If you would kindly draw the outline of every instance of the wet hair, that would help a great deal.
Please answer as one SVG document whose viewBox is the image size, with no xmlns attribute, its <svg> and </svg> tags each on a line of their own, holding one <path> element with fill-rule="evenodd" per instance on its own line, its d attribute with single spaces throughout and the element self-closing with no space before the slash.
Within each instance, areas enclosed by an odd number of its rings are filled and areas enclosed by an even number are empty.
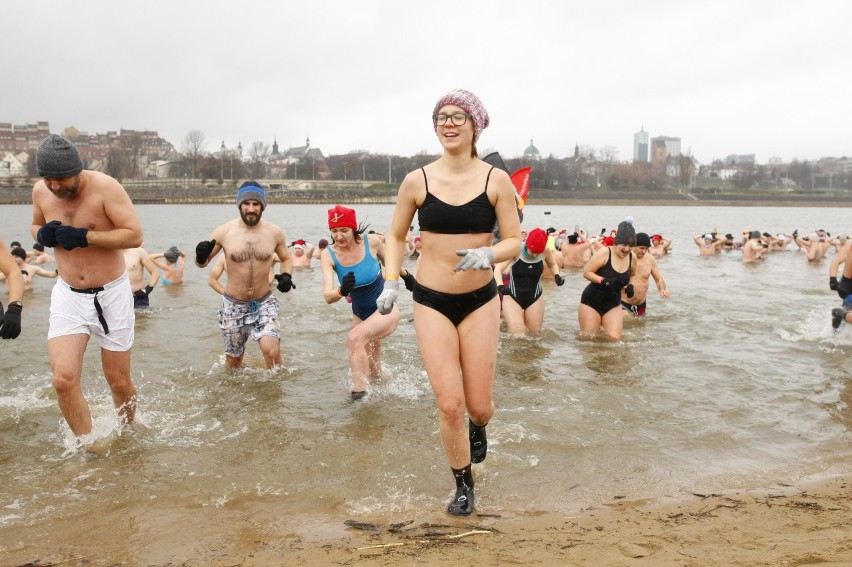
<svg viewBox="0 0 852 567">
<path fill-rule="evenodd" d="M 27 257 L 26 251 L 22 248 L 19 246 L 14 248 L 13 247 L 10 251 L 10 252 L 13 256 L 17 256 L 21 258 L 21 259 L 25 261 Z"/>
</svg>

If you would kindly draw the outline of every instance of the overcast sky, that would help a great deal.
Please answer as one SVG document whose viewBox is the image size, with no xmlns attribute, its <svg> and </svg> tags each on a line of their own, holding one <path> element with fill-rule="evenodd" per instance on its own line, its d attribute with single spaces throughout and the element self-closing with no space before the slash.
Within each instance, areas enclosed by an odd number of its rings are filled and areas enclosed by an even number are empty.
<svg viewBox="0 0 852 567">
<path fill-rule="evenodd" d="M 852 155 L 852 36 L 852 3 L 847 0 L 772 1 L 513 1 L 307 0 L 301 2 L 197 0 L 30 0 L 2 3 L 0 121 L 24 124 L 46 119 L 54 133 L 72 125 L 91 134 L 120 129 L 156 130 L 180 150 L 190 129 L 204 132 L 208 150 L 277 139 L 281 148 L 303 145 L 307 137 L 328 156 L 358 149 L 400 155 L 441 151 L 431 127 L 431 108 L 446 90 L 463 87 L 478 94 L 492 118 L 479 143 L 480 155 L 495 149 L 508 158 L 520 156 L 532 138 L 542 154 L 565 158 L 576 146 L 617 147 L 619 160 L 632 160 L 632 135 L 642 127 L 652 135 L 677 136 L 702 164 L 732 154 L 755 154 L 758 162 Z"/>
</svg>

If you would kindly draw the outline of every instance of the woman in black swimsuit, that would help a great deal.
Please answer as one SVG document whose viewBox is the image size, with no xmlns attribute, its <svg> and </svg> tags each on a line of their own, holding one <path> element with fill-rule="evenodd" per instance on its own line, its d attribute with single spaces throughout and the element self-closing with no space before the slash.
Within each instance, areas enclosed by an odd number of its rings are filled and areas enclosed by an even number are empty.
<svg viewBox="0 0 852 567">
<path fill-rule="evenodd" d="M 603 247 L 597 250 L 586 265 L 584 277 L 591 282 L 583 291 L 578 313 L 579 324 L 581 332 L 586 335 L 595 335 L 602 326 L 610 339 L 620 340 L 623 330 L 623 317 L 621 313 L 620 295 L 622 288 L 626 288 L 627 297 L 632 297 L 630 277 L 635 274 L 637 260 L 630 247 L 635 244 L 635 231 L 629 222 L 623 220 L 619 225 L 612 247 Z"/>
<path fill-rule="evenodd" d="M 438 160 L 408 174 L 400 187 L 392 224 L 386 235 L 386 258 L 387 281 L 377 303 L 381 313 L 390 313 L 396 298 L 406 236 L 414 216 L 418 212 L 422 252 L 418 262 L 413 293 L 415 330 L 419 348 L 438 406 L 440 433 L 445 453 L 456 481 L 456 494 L 447 509 L 453 515 L 469 515 L 473 509 L 473 481 L 471 465 L 485 459 L 487 445 L 485 426 L 494 412 L 492 397 L 499 333 L 500 306 L 492 270 L 494 263 L 514 258 L 520 250 L 520 229 L 513 185 L 507 174 L 478 159 L 475 142 L 490 119 L 478 98 L 468 91 L 454 90 L 442 97 L 432 111 L 433 126 L 444 151 Z M 503 239 L 492 246 L 492 233 L 495 220 Z"/>
</svg>

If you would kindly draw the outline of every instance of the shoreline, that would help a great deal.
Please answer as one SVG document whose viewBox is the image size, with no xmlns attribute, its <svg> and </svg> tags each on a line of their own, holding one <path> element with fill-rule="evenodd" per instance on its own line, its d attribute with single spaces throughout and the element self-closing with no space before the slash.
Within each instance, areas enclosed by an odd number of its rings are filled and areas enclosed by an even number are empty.
<svg viewBox="0 0 852 567">
<path fill-rule="evenodd" d="M 273 565 L 445 565 L 450 559 L 462 565 L 541 564 L 580 565 L 725 565 L 734 566 L 827 564 L 841 566 L 852 566 L 852 542 L 849 538 L 849 526 L 852 522 L 852 472 L 834 476 L 813 477 L 761 487 L 728 489 L 704 494 L 686 491 L 656 498 L 634 500 L 618 495 L 591 508 L 572 514 L 533 511 L 512 516 L 484 514 L 456 518 L 436 509 L 413 519 L 411 512 L 397 517 L 357 517 L 305 534 L 299 532 L 312 529 L 309 519 L 302 520 L 294 533 L 291 520 L 276 519 L 276 502 L 260 501 L 239 505 L 240 525 L 220 521 L 217 510 L 113 510 L 122 517 L 156 516 L 139 523 L 155 524 L 163 515 L 173 519 L 173 525 L 163 524 L 131 536 L 134 556 L 121 537 L 113 537 L 111 513 L 89 518 L 83 526 L 75 518 L 40 527 L 57 538 L 51 550 L 51 537 L 35 539 L 5 553 L 9 564 L 17 567 L 73 563 L 96 565 L 194 565 L 259 567 Z M 141 546 L 140 537 L 151 540 Z"/>
</svg>

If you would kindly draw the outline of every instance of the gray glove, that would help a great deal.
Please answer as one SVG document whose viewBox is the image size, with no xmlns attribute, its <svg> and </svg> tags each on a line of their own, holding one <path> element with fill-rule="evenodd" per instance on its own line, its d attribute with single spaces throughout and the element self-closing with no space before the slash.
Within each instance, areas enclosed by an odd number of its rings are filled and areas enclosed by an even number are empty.
<svg viewBox="0 0 852 567">
<path fill-rule="evenodd" d="M 471 269 L 484 270 L 492 269 L 494 261 L 494 253 L 490 247 L 482 247 L 475 249 L 467 249 L 457 250 L 456 254 L 463 257 L 456 266 L 454 271 L 463 271 Z"/>
<path fill-rule="evenodd" d="M 384 285 L 384 289 L 376 301 L 377 308 L 382 315 L 386 315 L 390 313 L 398 296 L 399 285 L 397 280 L 385 280 Z"/>
</svg>

